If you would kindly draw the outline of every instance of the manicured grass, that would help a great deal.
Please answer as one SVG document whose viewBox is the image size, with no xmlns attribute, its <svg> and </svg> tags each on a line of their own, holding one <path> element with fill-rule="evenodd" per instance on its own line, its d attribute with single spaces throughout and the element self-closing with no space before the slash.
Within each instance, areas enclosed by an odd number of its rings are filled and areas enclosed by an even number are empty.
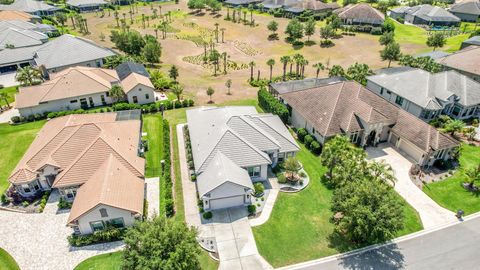
<svg viewBox="0 0 480 270">
<path fill-rule="evenodd" d="M 119 252 L 108 253 L 91 257 L 85 260 L 75 267 L 74 270 L 121 270 L 122 256 L 122 251 L 117 251 Z"/>
<path fill-rule="evenodd" d="M 9 104 L 12 105 L 12 101 L 13 103 L 15 100 L 15 95 L 17 92 L 17 86 L 14 86 L 10 87 L 6 87 L 2 89 L 0 89 L 0 93 L 7 93 L 8 97 L 7 99 Z M 6 103 L 2 98 L 0 101 L 0 106 L 7 105 Z"/>
<path fill-rule="evenodd" d="M 5 270 L 20 270 L 20 269 L 18 265 L 12 256 L 6 252 L 6 251 L 1 248 L 0 249 L 0 269 Z"/>
<path fill-rule="evenodd" d="M 4 192 L 8 188 L 9 184 L 7 179 L 32 142 L 43 125 L 44 125 L 45 121 L 39 121 L 13 126 L 6 124 L 0 124 L 0 156 L 3 158 L 0 158 L 0 194 Z"/>
<path fill-rule="evenodd" d="M 348 250 L 348 245 L 330 237 L 334 229 L 334 225 L 330 221 L 332 214 L 330 210 L 331 206 L 332 190 L 327 189 L 320 180 L 326 169 L 320 164 L 320 158 L 312 154 L 302 145 L 302 150 L 296 155 L 311 178 L 310 185 L 303 191 L 294 194 L 280 193 L 269 220 L 266 224 L 253 228 L 253 230 L 259 251 L 274 267 L 278 267 L 309 260 L 316 259 Z M 405 228 L 398 232 L 398 236 L 414 232 L 423 229 L 417 212 L 405 202 L 404 206 L 405 220 Z M 404 201 L 399 195 L 398 199 Z"/>
<path fill-rule="evenodd" d="M 480 164 L 480 147 L 470 146 L 472 145 L 463 144 L 460 150 L 460 168 L 450 177 L 448 179 L 429 184 L 423 187 L 423 191 L 440 205 L 450 210 L 455 212 L 459 209 L 461 209 L 468 215 L 480 211 L 480 194 L 476 193 L 476 194 L 466 190 L 462 185 L 465 180 L 465 178 L 461 168 L 471 168 Z"/>
</svg>

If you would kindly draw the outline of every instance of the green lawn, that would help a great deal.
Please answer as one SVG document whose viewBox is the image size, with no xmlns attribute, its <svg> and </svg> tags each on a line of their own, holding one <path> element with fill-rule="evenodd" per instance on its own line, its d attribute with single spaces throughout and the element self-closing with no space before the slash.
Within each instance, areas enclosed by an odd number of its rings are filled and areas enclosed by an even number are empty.
<svg viewBox="0 0 480 270">
<path fill-rule="evenodd" d="M 334 228 L 330 220 L 332 214 L 330 210 L 331 204 L 332 191 L 328 189 L 321 183 L 320 178 L 326 171 L 320 162 L 320 158 L 312 154 L 302 146 L 298 156 L 311 180 L 311 184 L 304 190 L 296 194 L 280 193 L 269 220 L 266 224 L 253 228 L 253 230 L 259 251 L 274 267 L 282 266 L 323 257 L 346 251 L 345 244 L 330 238 Z M 412 207 L 405 203 L 404 211 L 406 216 L 405 228 L 397 234 L 399 236 L 414 232 L 422 229 L 421 222 L 417 213 Z M 399 195 L 399 200 L 403 200 Z"/>
<path fill-rule="evenodd" d="M 17 92 L 17 87 L 15 86 L 11 86 L 13 87 L 8 87 L 1 89 L 0 88 L 0 93 L 7 93 L 8 97 L 7 99 L 9 104 L 12 105 L 11 103 L 15 101 L 15 95 Z M 2 100 L 4 99 L 0 100 L 0 106 L 7 105 L 5 101 L 6 100 Z"/>
<path fill-rule="evenodd" d="M 7 179 L 32 142 L 36 135 L 46 121 L 39 121 L 37 122 L 33 122 L 20 125 L 12 126 L 8 124 L 0 124 L 0 156 L 3 158 L 0 158 L 0 194 L 4 192 L 8 188 L 9 184 Z"/>
<path fill-rule="evenodd" d="M 0 249 L 0 269 L 5 270 L 20 270 L 19 266 L 18 265 L 11 255 L 1 248 Z"/>
<path fill-rule="evenodd" d="M 466 144 L 463 144 L 460 151 L 460 169 L 455 172 L 454 175 L 447 179 L 433 183 L 424 186 L 423 191 L 440 205 L 450 210 L 455 212 L 459 209 L 462 209 L 467 214 L 471 214 L 480 211 L 480 194 L 477 194 L 470 192 L 463 188 L 462 184 L 465 179 L 463 173 L 461 172 L 461 168 L 468 168 L 480 165 L 480 147 L 471 146 Z"/>
<path fill-rule="evenodd" d="M 122 252 L 118 251 L 119 252 L 108 253 L 91 257 L 85 260 L 76 266 L 74 270 L 121 270 L 121 266 Z"/>
</svg>

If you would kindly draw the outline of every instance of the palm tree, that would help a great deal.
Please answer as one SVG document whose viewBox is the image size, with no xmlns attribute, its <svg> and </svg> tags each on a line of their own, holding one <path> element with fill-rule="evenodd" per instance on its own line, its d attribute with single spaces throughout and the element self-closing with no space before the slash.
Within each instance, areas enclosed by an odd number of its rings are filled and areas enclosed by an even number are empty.
<svg viewBox="0 0 480 270">
<path fill-rule="evenodd" d="M 181 99 L 181 96 L 183 92 L 184 88 L 179 84 L 174 84 L 171 89 L 172 93 L 176 96 L 178 101 L 182 100 Z"/>
<path fill-rule="evenodd" d="M 280 59 L 280 61 L 283 65 L 283 81 L 285 81 L 286 77 L 286 71 L 287 65 L 290 61 L 290 56 L 282 56 Z"/>
<path fill-rule="evenodd" d="M 226 29 L 227 28 L 222 28 L 220 29 L 222 36 L 222 43 L 224 43 L 224 33 Z"/>
<path fill-rule="evenodd" d="M 253 61 L 252 60 L 249 64 L 251 71 L 251 75 L 250 80 L 253 81 L 253 69 L 255 66 L 255 62 Z"/>
<path fill-rule="evenodd" d="M 125 97 L 125 93 L 123 89 L 120 85 L 116 84 L 110 88 L 109 92 L 108 92 L 110 97 L 113 99 L 114 103 L 116 103 L 123 99 Z"/>
<path fill-rule="evenodd" d="M 17 73 L 15 79 L 23 86 L 30 86 L 38 83 L 44 80 L 40 71 L 40 70 L 27 66 L 25 67 L 17 69 Z"/>
<path fill-rule="evenodd" d="M 303 58 L 300 63 L 301 67 L 301 77 L 304 78 L 305 66 L 306 66 L 310 63 L 309 62 L 307 59 Z"/>
<path fill-rule="evenodd" d="M 295 71 L 296 77 L 298 80 L 299 72 L 299 67 L 301 62 L 303 61 L 304 57 L 300 54 L 295 54 L 293 57 L 294 63 L 295 61 L 296 69 L 296 73 Z"/>
<path fill-rule="evenodd" d="M 386 164 L 384 160 L 380 161 L 382 162 L 376 162 L 376 161 L 368 163 L 367 168 L 370 173 L 374 179 L 379 180 L 386 183 L 391 185 L 394 186 L 395 184 L 396 179 L 393 173 L 392 167 L 390 165 Z"/>
<path fill-rule="evenodd" d="M 225 84 L 225 85 L 227 88 L 227 95 L 231 95 L 230 89 L 231 89 L 232 84 L 232 80 L 230 79 L 228 79 Z"/>
<path fill-rule="evenodd" d="M 5 100 L 3 101 L 7 104 L 7 108 L 10 108 L 10 105 L 8 99 L 9 97 L 7 93 L 5 92 L 1 92 L 0 95 L 0 100 Z"/>
<path fill-rule="evenodd" d="M 207 92 L 206 90 L 207 95 L 211 98 L 210 99 L 209 103 L 213 103 L 212 99 L 212 95 L 213 95 L 215 91 L 214 90 L 212 87 L 208 87 Z"/>
<path fill-rule="evenodd" d="M 214 24 L 215 26 L 214 34 L 215 33 L 216 42 L 219 43 L 219 34 L 218 36 L 219 32 L 219 23 L 216 23 Z"/>
<path fill-rule="evenodd" d="M 319 62 L 317 64 L 316 62 L 313 66 L 316 70 L 316 76 L 317 80 L 319 76 L 319 73 L 322 69 L 322 72 L 325 68 L 324 64 Z"/>
<path fill-rule="evenodd" d="M 473 189 L 474 187 L 475 182 L 480 181 L 480 164 L 477 166 L 479 167 L 466 169 L 464 171 L 464 175 L 465 175 L 469 184 L 468 184 L 470 189 Z"/>
<path fill-rule="evenodd" d="M 274 59 L 270 59 L 266 62 L 267 64 L 270 68 L 270 82 L 272 81 L 272 77 L 273 67 L 275 65 L 275 61 Z"/>
<path fill-rule="evenodd" d="M 461 120 L 452 120 L 447 123 L 446 124 L 444 128 L 445 131 L 450 133 L 450 135 L 454 136 L 456 132 L 458 132 L 462 131 L 465 126 L 465 122 L 464 122 Z"/>
</svg>

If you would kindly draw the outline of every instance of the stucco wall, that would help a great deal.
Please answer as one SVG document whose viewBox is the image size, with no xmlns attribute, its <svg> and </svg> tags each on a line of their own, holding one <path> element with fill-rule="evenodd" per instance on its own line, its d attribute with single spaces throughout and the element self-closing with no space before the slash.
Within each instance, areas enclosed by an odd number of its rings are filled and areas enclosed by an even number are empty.
<svg viewBox="0 0 480 270">
<path fill-rule="evenodd" d="M 90 222 L 97 221 L 103 221 L 105 222 L 115 218 L 123 218 L 125 227 L 132 226 L 135 221 L 134 217 L 130 211 L 125 210 L 104 205 L 99 205 L 87 213 L 82 216 L 78 219 L 78 226 L 82 234 L 88 234 L 93 233 L 92 228 L 91 230 Z M 102 218 L 99 209 L 104 208 L 107 210 L 108 217 Z"/>
<path fill-rule="evenodd" d="M 145 85 L 137 85 L 135 88 L 128 92 L 127 97 L 129 103 L 134 103 L 133 101 L 133 97 L 136 96 L 138 100 L 138 104 L 146 104 L 155 102 L 154 90 L 152 88 L 144 86 Z M 148 99 L 146 96 L 148 93 Z"/>
<path fill-rule="evenodd" d="M 297 128 L 305 128 L 308 132 L 310 134 L 314 136 L 317 141 L 321 144 L 324 144 L 325 140 L 325 138 L 317 132 L 313 132 L 313 128 L 311 124 L 307 123 L 306 119 L 304 119 L 293 107 L 292 109 L 291 118 L 291 122 L 294 127 Z"/>
</svg>

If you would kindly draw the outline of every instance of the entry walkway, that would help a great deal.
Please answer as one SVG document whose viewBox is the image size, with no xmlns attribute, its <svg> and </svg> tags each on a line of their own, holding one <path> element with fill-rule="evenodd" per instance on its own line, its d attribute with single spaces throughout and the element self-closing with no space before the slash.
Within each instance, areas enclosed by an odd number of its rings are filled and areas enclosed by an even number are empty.
<svg viewBox="0 0 480 270">
<path fill-rule="evenodd" d="M 440 206 L 416 186 L 411 180 L 409 175 L 409 171 L 413 163 L 400 153 L 389 144 L 381 144 L 377 147 L 370 147 L 366 150 L 370 159 L 378 161 L 383 160 L 392 167 L 397 181 L 394 188 L 419 214 L 425 229 L 429 229 L 435 227 L 448 223 L 453 222 L 457 220 L 454 213 Z"/>
</svg>

